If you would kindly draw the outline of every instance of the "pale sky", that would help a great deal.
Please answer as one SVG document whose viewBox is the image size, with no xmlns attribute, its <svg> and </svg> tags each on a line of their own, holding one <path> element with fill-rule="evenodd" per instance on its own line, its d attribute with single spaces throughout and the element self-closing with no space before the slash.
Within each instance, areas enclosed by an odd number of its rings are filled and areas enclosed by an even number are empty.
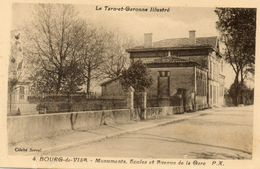
<svg viewBox="0 0 260 169">
<path fill-rule="evenodd" d="M 214 12 L 214 8 L 190 8 L 178 7 L 170 8 L 170 12 L 159 13 L 155 12 L 127 12 L 125 11 L 119 12 L 103 11 L 105 10 L 97 11 L 96 6 L 92 5 L 75 5 L 75 9 L 79 12 L 79 16 L 86 19 L 89 22 L 102 26 L 110 28 L 117 31 L 131 35 L 138 41 L 143 41 L 143 33 L 153 33 L 153 40 L 159 40 L 169 38 L 188 37 L 188 30 L 196 30 L 196 36 L 210 36 L 219 35 L 215 27 L 215 22 L 217 21 L 217 17 Z M 24 24 L 30 20 L 32 10 L 34 5 L 32 4 L 13 4 L 13 23 L 12 28 L 18 28 L 24 26 Z"/>
<path fill-rule="evenodd" d="M 107 26 L 129 34 L 136 38 L 138 41 L 143 40 L 143 33 L 153 33 L 153 40 L 159 40 L 168 38 L 181 37 L 188 37 L 188 30 L 196 30 L 197 36 L 211 36 L 217 35 L 217 31 L 215 27 L 215 23 L 217 18 L 212 8 L 171 8 L 170 12 L 162 13 L 140 12 L 120 12 L 98 11 L 95 10 L 95 6 L 77 6 L 80 12 L 80 15 L 88 20 L 98 24 Z"/>
<path fill-rule="evenodd" d="M 75 8 L 78 12 L 79 16 L 83 18 L 88 22 L 100 26 L 132 36 L 135 40 L 141 43 L 143 42 L 143 33 L 153 33 L 153 41 L 155 41 L 170 38 L 175 38 L 188 37 L 188 30 L 196 30 L 196 37 L 210 36 L 214 36 L 219 35 L 215 24 L 217 20 L 217 16 L 214 12 L 214 8 L 181 7 L 171 7 L 169 12 L 158 13 L 156 12 L 133 12 L 119 11 L 115 12 L 102 10 L 96 10 L 96 5 L 82 5 L 76 4 Z M 27 3 L 19 4 L 17 3 L 13 5 L 12 16 L 12 29 L 19 29 L 23 27 L 26 23 L 30 21 L 32 14 L 33 4 L 25 4 Z M 232 70 L 227 67 L 225 75 L 226 75 L 225 86 L 229 87 L 233 80 Z M 122 7 L 120 6 L 110 6 L 113 7 Z M 104 8 L 105 6 L 99 5 L 100 6 Z M 135 5 L 130 7 L 136 7 Z"/>
</svg>

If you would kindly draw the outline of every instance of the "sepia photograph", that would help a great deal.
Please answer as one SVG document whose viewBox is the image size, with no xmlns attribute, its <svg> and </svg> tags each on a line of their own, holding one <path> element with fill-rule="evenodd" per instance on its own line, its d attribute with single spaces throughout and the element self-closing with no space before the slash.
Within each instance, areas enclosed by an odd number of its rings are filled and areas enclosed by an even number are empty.
<svg viewBox="0 0 260 169">
<path fill-rule="evenodd" d="M 166 166 L 181 165 L 173 159 L 196 159 L 191 163 L 195 166 L 206 165 L 205 160 L 217 160 L 210 162 L 210 166 L 224 166 L 223 160 L 250 160 L 254 159 L 253 148 L 254 109 L 256 36 L 256 24 L 257 8 L 241 7 L 180 7 L 163 5 L 159 6 L 125 5 L 62 3 L 38 3 L 14 2 L 11 7 L 10 50 L 8 57 L 8 79 L 6 124 L 7 132 L 7 154 L 12 157 L 27 156 L 38 162 L 78 162 L 100 164 L 149 164 L 157 166 Z"/>
</svg>

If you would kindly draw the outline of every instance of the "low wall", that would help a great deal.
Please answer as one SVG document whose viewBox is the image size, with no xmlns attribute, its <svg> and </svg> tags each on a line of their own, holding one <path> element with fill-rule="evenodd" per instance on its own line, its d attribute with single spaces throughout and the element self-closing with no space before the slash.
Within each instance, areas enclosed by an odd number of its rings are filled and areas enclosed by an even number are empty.
<svg viewBox="0 0 260 169">
<path fill-rule="evenodd" d="M 152 119 L 161 117 L 169 115 L 184 113 L 183 107 L 181 106 L 171 106 L 167 107 L 150 107 L 146 108 L 146 119 Z"/>
<path fill-rule="evenodd" d="M 184 113 L 184 109 L 183 106 L 170 106 L 166 107 L 148 107 L 145 109 L 146 111 L 146 119 L 154 119 L 162 117 L 169 115 L 178 114 Z M 132 120 L 140 120 L 139 114 L 143 114 L 142 113 L 141 111 L 145 111 L 144 110 L 136 109 L 135 108 L 132 112 L 131 117 Z"/>
<path fill-rule="evenodd" d="M 130 120 L 130 113 L 131 113 L 129 109 L 119 109 L 117 110 L 91 111 L 79 112 L 60 113 L 46 114 L 33 115 L 19 116 L 9 116 L 7 120 L 8 137 L 9 143 L 14 143 L 23 141 L 28 140 L 41 138 L 46 137 L 51 137 L 61 133 L 62 131 L 71 130 L 71 117 L 72 117 L 75 130 L 81 128 L 85 130 L 95 128 L 99 126 L 104 124 L 117 123 L 125 123 Z"/>
</svg>

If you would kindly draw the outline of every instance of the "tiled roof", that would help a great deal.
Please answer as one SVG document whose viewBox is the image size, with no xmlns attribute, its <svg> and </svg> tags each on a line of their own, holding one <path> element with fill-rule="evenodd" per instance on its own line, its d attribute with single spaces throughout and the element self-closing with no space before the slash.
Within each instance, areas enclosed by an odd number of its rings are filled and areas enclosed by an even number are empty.
<svg viewBox="0 0 260 169">
<path fill-rule="evenodd" d="M 194 44 L 191 42 L 189 38 L 183 38 L 167 39 L 159 41 L 153 43 L 153 47 L 179 47 L 196 46 L 206 46 L 206 45 L 210 46 L 214 48 L 216 44 L 216 40 L 217 38 L 216 36 L 214 37 L 204 37 L 196 38 L 196 43 Z"/>
<path fill-rule="evenodd" d="M 155 42 L 153 42 L 153 44 L 152 48 L 169 48 L 174 47 L 172 48 L 185 47 L 194 47 L 205 46 L 209 46 L 213 48 L 217 47 L 216 46 L 217 40 L 217 36 L 214 36 L 210 37 L 197 37 L 196 39 L 196 43 L 194 43 L 188 38 L 177 38 L 167 39 Z M 144 46 L 136 46 L 138 47 L 131 48 L 134 49 L 145 49 Z"/>
</svg>

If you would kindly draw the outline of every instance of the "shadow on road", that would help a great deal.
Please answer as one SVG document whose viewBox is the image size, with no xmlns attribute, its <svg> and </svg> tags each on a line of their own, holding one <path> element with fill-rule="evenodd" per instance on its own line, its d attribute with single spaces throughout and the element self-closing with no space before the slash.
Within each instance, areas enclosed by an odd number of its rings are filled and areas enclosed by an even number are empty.
<svg viewBox="0 0 260 169">
<path fill-rule="evenodd" d="M 208 152 L 203 153 L 191 152 L 189 156 L 201 159 L 238 159 L 236 160 L 249 159 L 238 154 L 233 155 L 225 153 Z"/>
<path fill-rule="evenodd" d="M 121 138 L 126 138 L 141 139 L 156 140 L 170 142 L 176 142 L 188 144 L 197 145 L 205 146 L 209 147 L 218 148 L 234 151 L 236 151 L 244 153 L 251 155 L 252 153 L 247 151 L 235 148 L 227 147 L 223 146 L 213 145 L 203 143 L 193 142 L 182 139 L 172 137 L 168 137 L 157 135 L 149 134 L 145 133 L 141 133 L 139 132 L 138 134 L 142 135 L 140 136 L 133 137 L 121 136 Z M 153 136 L 151 137 L 144 137 L 145 135 L 148 136 Z"/>
</svg>

